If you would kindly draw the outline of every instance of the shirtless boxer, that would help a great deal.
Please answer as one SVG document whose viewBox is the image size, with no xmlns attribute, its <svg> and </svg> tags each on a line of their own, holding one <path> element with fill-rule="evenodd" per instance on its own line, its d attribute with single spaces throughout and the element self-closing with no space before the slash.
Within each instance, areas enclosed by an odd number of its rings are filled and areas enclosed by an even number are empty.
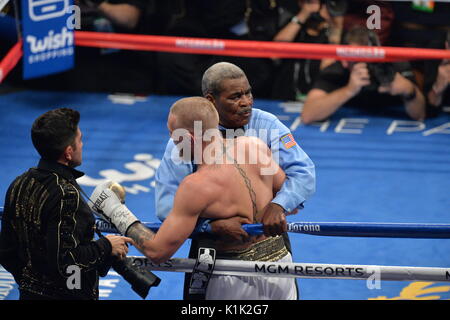
<svg viewBox="0 0 450 320">
<path fill-rule="evenodd" d="M 126 208 L 109 188 L 109 183 L 98 186 L 91 196 L 94 211 L 100 211 L 124 234 L 133 239 L 137 248 L 153 262 L 159 264 L 169 259 L 192 233 L 199 217 L 217 219 L 239 216 L 244 223 L 260 223 L 261 214 L 284 182 L 285 174 L 271 157 L 271 153 L 266 144 L 257 138 L 244 136 L 229 140 L 223 139 L 217 128 L 219 119 L 218 114 L 212 103 L 201 97 L 179 99 L 171 108 L 167 125 L 172 138 L 185 158 L 187 151 L 201 150 L 201 158 L 197 158 L 198 170 L 184 179 L 177 190 L 172 210 L 156 234 L 148 229 Z M 265 277 L 212 276 L 206 294 L 206 299 L 296 299 L 295 280 Z M 211 243 L 217 251 L 217 257 L 231 259 L 265 261 L 292 262 L 291 254 L 287 251 L 281 236 L 271 237 L 261 235 L 235 242 L 216 240 Z M 201 136 L 195 134 L 194 125 L 202 122 Z M 283 224 L 286 231 L 286 220 Z M 196 152 L 191 152 L 192 158 Z"/>
</svg>

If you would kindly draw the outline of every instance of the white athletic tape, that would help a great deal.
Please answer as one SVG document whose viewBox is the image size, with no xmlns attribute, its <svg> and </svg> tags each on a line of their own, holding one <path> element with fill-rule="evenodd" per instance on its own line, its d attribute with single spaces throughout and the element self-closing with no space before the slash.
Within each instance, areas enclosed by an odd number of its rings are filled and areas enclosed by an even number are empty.
<svg viewBox="0 0 450 320">
<path fill-rule="evenodd" d="M 450 268 L 424 267 L 388 266 L 370 265 L 353 265 L 331 264 L 301 263 L 283 263 L 233 260 L 225 260 L 217 259 L 213 275 L 255 276 L 278 277 L 313 278 L 327 278 L 365 280 L 375 276 L 384 281 L 427 281 L 450 282 Z M 196 259 L 191 259 L 173 258 L 162 264 L 156 265 L 152 263 L 144 257 L 136 256 L 129 256 L 136 264 L 144 267 L 152 271 L 184 272 L 188 273 L 192 272 Z"/>
</svg>

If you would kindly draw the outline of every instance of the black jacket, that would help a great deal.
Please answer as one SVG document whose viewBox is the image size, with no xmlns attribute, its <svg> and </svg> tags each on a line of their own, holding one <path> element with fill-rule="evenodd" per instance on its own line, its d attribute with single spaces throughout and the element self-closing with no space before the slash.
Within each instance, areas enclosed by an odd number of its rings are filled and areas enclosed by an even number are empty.
<svg viewBox="0 0 450 320">
<path fill-rule="evenodd" d="M 37 168 L 32 168 L 14 180 L 8 189 L 6 196 L 0 236 L 0 264 L 13 275 L 18 284 L 21 297 L 52 299 L 98 299 L 98 285 L 99 275 L 107 275 L 112 248 L 110 243 L 105 237 L 94 242 L 94 225 L 95 219 L 89 207 L 80 194 L 80 188 L 75 179 L 81 177 L 83 173 L 58 163 L 41 159 Z M 76 278 L 78 269 L 81 276 L 78 283 Z M 81 289 L 73 288 L 77 283 L 81 285 Z"/>
</svg>

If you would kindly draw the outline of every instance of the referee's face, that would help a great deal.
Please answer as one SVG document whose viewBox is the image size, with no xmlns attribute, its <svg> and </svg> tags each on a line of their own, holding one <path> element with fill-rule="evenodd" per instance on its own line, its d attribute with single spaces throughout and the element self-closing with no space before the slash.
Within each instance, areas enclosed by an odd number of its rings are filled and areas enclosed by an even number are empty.
<svg viewBox="0 0 450 320">
<path fill-rule="evenodd" d="M 226 79 L 221 82 L 221 91 L 219 95 L 215 97 L 211 95 L 207 97 L 215 106 L 219 115 L 219 122 L 223 127 L 232 129 L 239 128 L 247 124 L 250 118 L 253 104 L 253 98 L 250 85 L 246 77 L 235 79 Z"/>
</svg>

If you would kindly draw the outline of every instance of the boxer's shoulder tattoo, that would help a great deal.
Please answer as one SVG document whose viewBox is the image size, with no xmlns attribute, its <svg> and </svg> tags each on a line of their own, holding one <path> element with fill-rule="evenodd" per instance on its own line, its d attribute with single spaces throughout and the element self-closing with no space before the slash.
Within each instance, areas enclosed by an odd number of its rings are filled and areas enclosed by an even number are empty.
<svg viewBox="0 0 450 320">
<path fill-rule="evenodd" d="M 127 236 L 131 238 L 139 248 L 143 247 L 144 243 L 147 241 L 152 240 L 155 234 L 149 229 L 142 224 L 140 223 L 134 223 L 130 228 L 127 233 Z"/>
</svg>

